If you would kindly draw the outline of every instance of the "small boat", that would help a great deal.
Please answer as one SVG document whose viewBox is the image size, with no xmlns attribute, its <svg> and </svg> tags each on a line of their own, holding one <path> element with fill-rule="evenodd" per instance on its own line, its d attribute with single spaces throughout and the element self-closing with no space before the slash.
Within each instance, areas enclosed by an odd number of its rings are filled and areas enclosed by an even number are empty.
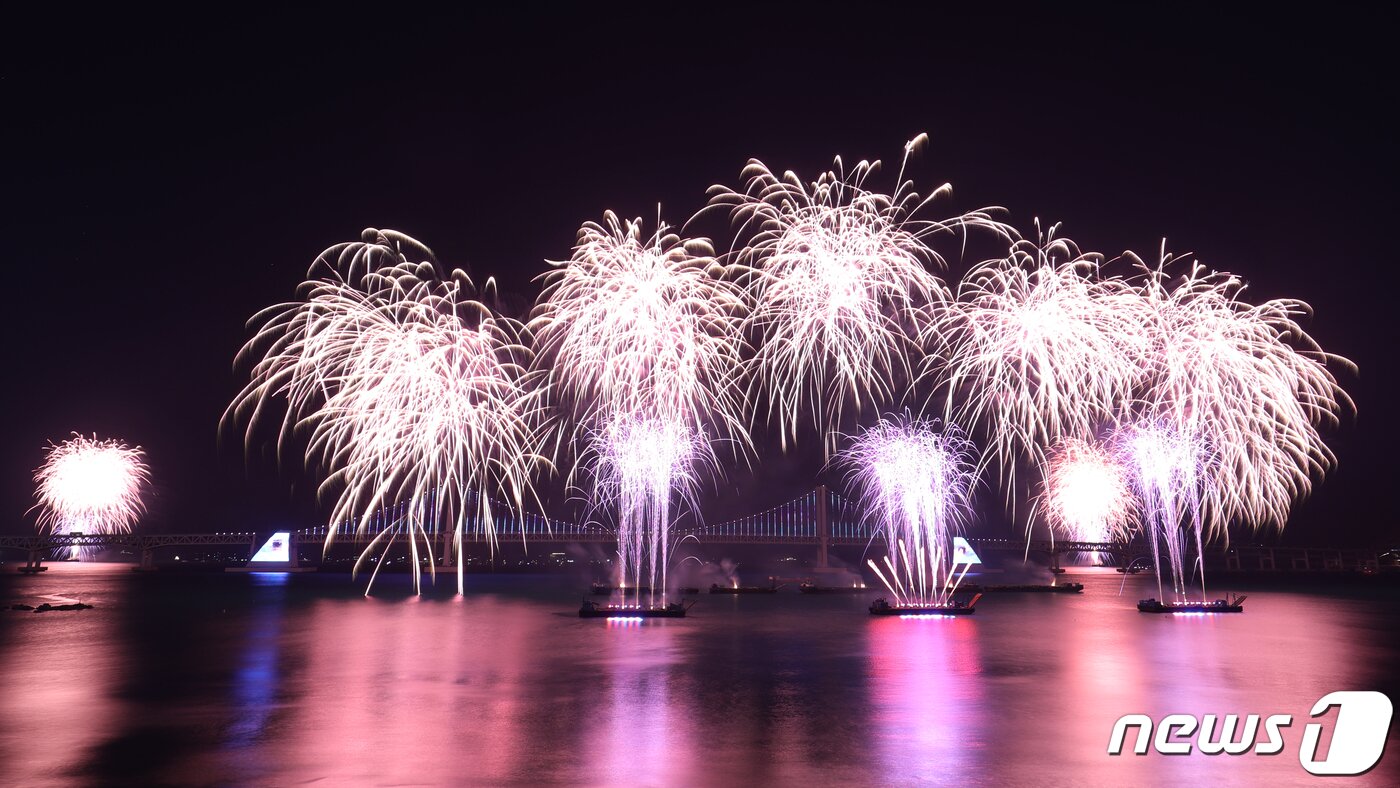
<svg viewBox="0 0 1400 788">
<path fill-rule="evenodd" d="M 808 582 L 804 582 L 799 585 L 799 591 L 804 594 L 858 594 L 873 590 L 864 585 L 846 586 L 821 586 Z"/>
<path fill-rule="evenodd" d="M 672 603 L 656 606 L 600 604 L 589 600 L 583 600 L 579 612 L 579 618 L 678 618 L 685 617 L 688 607 L 679 603 Z"/>
<path fill-rule="evenodd" d="M 1119 573 L 1131 574 L 1135 575 L 1140 573 L 1143 570 L 1139 567 L 1134 566 L 1132 567 L 1118 567 L 1114 570 Z"/>
<path fill-rule="evenodd" d="M 775 585 L 771 586 L 721 586 L 717 584 L 712 584 L 709 590 L 710 594 L 757 594 L 776 593 L 782 586 Z"/>
<path fill-rule="evenodd" d="M 1228 599 L 1218 599 L 1212 602 L 1194 602 L 1177 603 L 1160 601 L 1153 598 L 1139 601 L 1137 607 L 1140 612 L 1151 613 L 1238 613 L 1243 612 L 1243 603 L 1247 597 L 1243 595 L 1233 595 Z"/>
<path fill-rule="evenodd" d="M 1045 584 L 1017 584 L 982 586 L 975 584 L 962 585 L 957 590 L 961 592 L 975 593 L 1008 592 L 1043 593 L 1077 594 L 1083 591 L 1083 583 L 1070 582 L 1051 585 Z"/>
<path fill-rule="evenodd" d="M 968 602 L 951 601 L 946 605 L 926 604 L 891 604 L 882 597 L 871 604 L 870 611 L 871 615 L 892 616 L 925 615 L 936 616 L 961 615 L 969 615 L 975 613 L 975 606 L 983 594 L 978 593 Z"/>
</svg>

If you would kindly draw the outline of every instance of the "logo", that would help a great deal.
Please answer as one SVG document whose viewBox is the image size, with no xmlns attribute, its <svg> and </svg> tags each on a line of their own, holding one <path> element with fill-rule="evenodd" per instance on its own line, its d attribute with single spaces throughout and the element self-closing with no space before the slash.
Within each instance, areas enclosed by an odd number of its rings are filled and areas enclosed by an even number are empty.
<svg viewBox="0 0 1400 788">
<path fill-rule="evenodd" d="M 1145 714 L 1126 714 L 1115 722 L 1108 744 L 1108 755 L 1122 755 L 1129 728 L 1136 729 L 1136 735 L 1131 752 L 1136 755 L 1146 755 L 1150 746 L 1162 755 L 1189 755 L 1195 750 L 1204 755 L 1277 755 L 1285 749 L 1284 729 L 1292 726 L 1293 716 L 1286 714 L 1269 715 L 1247 714 L 1242 723 L 1238 714 L 1208 715 L 1169 714 L 1157 722 Z M 1325 758 L 1317 758 L 1324 729 L 1324 723 L 1309 723 L 1305 726 L 1298 755 L 1301 766 L 1311 774 L 1322 776 L 1349 776 L 1363 774 L 1375 766 L 1383 754 L 1393 712 L 1392 702 L 1385 694 L 1373 691 L 1338 691 L 1327 694 L 1315 703 L 1309 713 L 1312 718 L 1323 716 L 1336 706 L 1337 712 Z"/>
</svg>

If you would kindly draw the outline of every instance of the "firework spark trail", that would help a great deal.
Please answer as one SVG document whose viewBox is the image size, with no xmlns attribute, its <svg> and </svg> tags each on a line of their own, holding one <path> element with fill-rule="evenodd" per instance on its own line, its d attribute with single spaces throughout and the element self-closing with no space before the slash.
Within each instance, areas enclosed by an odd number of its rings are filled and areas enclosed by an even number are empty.
<svg viewBox="0 0 1400 788">
<path fill-rule="evenodd" d="M 1198 436 L 1161 424 L 1148 423 L 1126 426 L 1119 437 L 1120 452 L 1133 468 L 1131 476 L 1143 510 L 1142 518 L 1151 546 L 1159 584 L 1159 594 L 1163 593 L 1159 544 L 1166 543 L 1174 590 L 1180 601 L 1187 601 L 1186 576 L 1183 568 L 1187 533 L 1194 536 L 1197 557 L 1194 568 L 1200 575 L 1203 602 L 1205 591 L 1203 567 L 1201 561 L 1205 523 L 1202 510 L 1203 501 L 1210 493 L 1210 468 L 1214 463 Z"/>
<path fill-rule="evenodd" d="M 1042 503 L 1052 528 L 1069 540 L 1085 542 L 1106 542 L 1112 540 L 1126 540 L 1136 523 L 1136 505 L 1129 472 L 1110 449 L 1078 439 L 1066 439 L 1056 446 L 1043 470 Z"/>
<path fill-rule="evenodd" d="M 987 436 L 978 469 L 996 464 L 1005 482 L 1008 501 L 1015 488 L 1015 469 L 1020 460 L 1033 468 L 1046 466 L 1045 448 L 1063 439 L 1091 440 L 1099 427 L 1114 423 L 1130 404 L 1145 374 L 1142 362 L 1149 346 L 1144 305 L 1123 279 L 1099 277 L 1099 256 L 1081 253 L 1071 240 L 1056 238 L 1053 226 L 1042 242 L 1015 242 L 1007 258 L 986 263 L 971 271 L 959 287 L 956 308 L 949 311 L 941 348 L 926 339 L 925 344 L 944 366 L 932 371 L 947 385 L 947 415 L 961 424 L 976 425 Z"/>
<path fill-rule="evenodd" d="M 1158 266 L 1145 267 L 1136 289 L 1146 307 L 1152 345 L 1145 361 L 1147 386 L 1141 397 L 1142 418 L 1163 422 L 1181 433 L 1196 435 L 1211 453 L 1214 478 L 1206 487 L 1202 512 L 1211 535 L 1226 535 L 1229 523 L 1284 526 L 1292 503 L 1310 492 L 1313 478 L 1322 478 L 1336 461 L 1319 432 L 1320 425 L 1337 425 L 1341 413 L 1355 407 L 1327 366 L 1333 361 L 1355 370 L 1349 361 L 1323 352 L 1296 320 L 1311 311 L 1307 304 L 1293 300 L 1274 300 L 1255 306 L 1240 300 L 1245 286 L 1237 276 L 1209 271 L 1195 263 L 1179 278 L 1168 271 L 1173 261 L 1164 251 Z"/>
<path fill-rule="evenodd" d="M 50 444 L 45 450 L 44 463 L 34 472 L 36 507 L 39 511 L 36 527 L 54 534 L 129 533 L 145 509 L 142 494 L 149 484 L 150 474 L 142 447 L 130 447 L 118 440 L 99 440 L 74 433 L 73 437 L 59 444 Z M 81 550 L 73 548 L 74 558 Z"/>
<path fill-rule="evenodd" d="M 578 430 L 591 436 L 589 462 L 601 503 L 616 503 L 623 587 L 639 587 L 643 576 L 665 576 L 674 494 L 685 503 L 698 466 L 718 472 L 717 442 L 727 444 L 738 453 L 750 441 L 742 417 L 746 408 L 739 382 L 742 347 L 739 321 L 746 308 L 742 290 L 730 280 L 705 239 L 682 240 L 662 225 L 651 236 L 644 236 L 640 219 L 624 222 L 609 211 L 601 223 L 585 223 L 569 261 L 553 263 L 531 323 L 558 394 L 573 408 Z M 652 595 L 666 590 L 652 583 Z"/>
<path fill-rule="evenodd" d="M 640 420 L 625 416 L 614 419 L 596 439 L 598 491 L 601 502 L 614 504 L 618 510 L 620 575 L 625 581 L 624 588 L 650 587 L 650 603 L 655 604 L 657 592 L 665 593 L 669 559 L 672 498 L 678 493 L 682 502 L 692 503 L 696 480 L 695 459 L 702 450 L 700 437 L 683 421 L 655 419 Z"/>
<path fill-rule="evenodd" d="M 908 415 L 884 418 L 861 434 L 837 459 L 849 467 L 849 477 L 885 532 L 888 547 L 884 571 L 872 560 L 867 562 L 900 604 L 947 604 L 954 588 L 950 558 L 952 536 L 959 532 L 970 516 L 970 499 L 974 477 L 972 469 L 973 446 L 956 426 L 947 423 L 940 431 L 937 422 L 913 418 Z"/>
<path fill-rule="evenodd" d="M 1009 229 L 992 218 L 993 209 L 974 211 L 944 221 L 917 218 L 932 201 L 951 192 L 946 184 L 922 199 L 904 177 L 904 163 L 927 138 L 923 134 L 908 144 L 893 195 L 869 191 L 864 184 L 880 163 L 861 161 L 848 175 L 839 156 L 833 168 L 808 184 L 790 171 L 779 176 L 758 160 L 751 160 L 741 175 L 746 184 L 742 192 L 722 186 L 711 187 L 708 209 L 727 210 L 743 247 L 736 252 L 755 304 L 744 324 L 745 333 L 759 338 L 751 375 L 753 401 L 767 400 L 769 420 L 777 420 L 784 448 L 795 439 L 805 413 L 810 413 L 828 455 L 835 447 L 836 431 L 845 410 L 894 400 L 893 381 L 913 376 L 910 357 L 918 351 L 914 339 L 948 299 L 948 287 L 929 269 L 944 267 L 944 260 L 925 243 L 929 236 L 981 227 L 1006 236 Z"/>
<path fill-rule="evenodd" d="M 319 491 L 336 497 L 328 522 L 358 522 L 362 532 L 384 510 L 398 513 L 407 532 L 416 588 L 420 588 L 420 545 L 434 573 L 432 537 L 446 527 L 452 531 L 457 557 L 458 593 L 464 590 L 462 554 L 466 527 L 473 526 L 495 546 L 494 520 L 486 490 L 502 489 L 517 507 L 532 493 L 531 474 L 549 463 L 540 453 L 539 415 L 545 389 L 529 379 L 530 353 L 524 328 L 468 295 L 476 290 L 462 271 L 440 280 L 433 262 L 411 263 L 406 254 L 422 254 L 431 262 L 431 253 L 409 237 L 367 229 L 361 242 L 332 246 L 313 265 L 300 300 L 263 311 L 251 321 L 262 325 L 238 358 L 257 357 L 249 383 L 226 411 L 225 421 L 247 420 L 245 438 L 251 447 L 259 419 L 275 399 L 287 402 L 278 439 L 279 454 L 298 429 L 308 432 L 305 461 L 329 472 Z M 359 557 L 357 572 L 375 549 L 382 547 L 381 567 L 398 529 L 382 532 Z M 328 530 L 327 550 L 336 532 Z"/>
</svg>

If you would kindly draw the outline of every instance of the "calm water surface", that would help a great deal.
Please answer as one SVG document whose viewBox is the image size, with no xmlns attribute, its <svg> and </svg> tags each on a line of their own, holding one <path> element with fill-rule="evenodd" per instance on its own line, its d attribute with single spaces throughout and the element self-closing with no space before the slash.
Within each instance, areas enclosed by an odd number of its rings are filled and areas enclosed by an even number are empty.
<svg viewBox="0 0 1400 788">
<path fill-rule="evenodd" d="M 0 612 L 0 784 L 357 785 L 549 784 L 701 785 L 950 784 L 962 785 L 1317 784 L 1299 765 L 1296 752 L 1311 703 L 1334 689 L 1378 689 L 1397 699 L 1397 595 L 1253 590 L 1244 615 L 1188 618 L 1138 615 L 1132 603 L 1156 591 L 1154 580 L 1114 574 L 1085 572 L 1083 596 L 1007 595 L 986 598 L 971 619 L 871 619 L 861 597 L 778 595 L 700 598 L 689 619 L 624 625 L 575 617 L 583 580 L 536 576 L 469 576 L 469 596 L 454 598 L 449 581 L 421 599 L 408 596 L 406 577 L 381 577 L 372 599 L 345 575 L 136 575 L 123 567 L 68 564 L 36 577 L 0 576 L 0 603 L 81 600 L 97 608 L 74 613 Z M 1115 718 L 1128 713 L 1293 713 L 1280 756 L 1106 756 L 1106 744 Z M 1400 785 L 1400 750 L 1393 725 L 1387 756 L 1368 776 L 1334 784 Z"/>
</svg>

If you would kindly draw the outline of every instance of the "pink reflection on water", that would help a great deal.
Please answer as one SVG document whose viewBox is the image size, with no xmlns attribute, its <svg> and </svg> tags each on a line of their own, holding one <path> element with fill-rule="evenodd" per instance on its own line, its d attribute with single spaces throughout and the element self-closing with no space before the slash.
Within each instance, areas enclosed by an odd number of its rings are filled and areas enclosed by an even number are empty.
<svg viewBox="0 0 1400 788">
<path fill-rule="evenodd" d="M 678 649 L 681 623 L 661 620 L 638 622 L 611 622 L 602 638 L 597 679 L 602 693 L 596 732 L 580 732 L 586 746 L 577 755 L 587 761 L 581 773 L 591 775 L 603 784 L 684 784 L 691 773 L 691 756 L 695 749 L 688 722 L 680 712 L 687 704 L 677 704 L 673 697 L 682 659 Z"/>
<path fill-rule="evenodd" d="M 883 780 L 898 783 L 976 779 L 977 752 L 985 748 L 985 703 L 979 655 L 979 623 L 968 617 L 871 619 L 867 635 L 871 682 L 871 708 L 851 711 L 868 715 L 876 738 L 876 757 Z"/>
<path fill-rule="evenodd" d="M 91 610 L 41 613 L 5 611 L 4 629 L 0 631 L 0 664 L 3 668 L 5 691 L 0 693 L 0 785 L 29 785 L 74 779 L 130 711 L 120 696 L 126 660 L 122 639 L 115 636 L 119 613 L 105 594 L 93 592 L 91 584 L 117 572 L 129 574 L 128 566 L 56 563 L 42 576 L 18 581 L 6 603 L 19 602 L 33 606 L 81 601 L 96 606 Z M 94 659 L 93 644 L 104 646 L 102 658 Z"/>
</svg>

